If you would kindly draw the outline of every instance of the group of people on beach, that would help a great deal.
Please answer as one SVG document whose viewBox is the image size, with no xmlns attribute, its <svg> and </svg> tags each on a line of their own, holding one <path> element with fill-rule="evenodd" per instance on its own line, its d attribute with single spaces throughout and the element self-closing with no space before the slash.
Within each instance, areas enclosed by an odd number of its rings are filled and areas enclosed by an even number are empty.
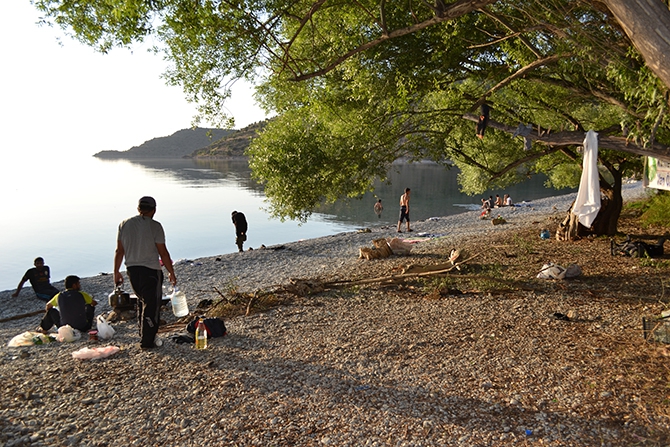
<svg viewBox="0 0 670 447">
<path fill-rule="evenodd" d="M 177 281 L 170 254 L 165 243 L 165 235 L 162 225 L 153 219 L 156 212 L 156 202 L 153 197 L 145 196 L 138 201 L 138 215 L 122 221 L 117 230 L 117 244 L 114 256 L 113 280 L 115 285 L 120 286 L 125 280 L 120 271 L 121 265 L 125 258 L 126 272 L 138 300 L 138 318 L 141 348 L 150 349 L 156 346 L 155 340 L 160 322 L 160 308 L 162 301 L 163 266 L 167 270 L 170 283 L 176 287 Z M 34 266 L 25 273 L 12 297 L 17 297 L 26 281 L 30 281 L 37 298 L 46 301 L 46 312 L 40 323 L 38 330 L 46 333 L 53 327 L 69 326 L 83 332 L 91 330 L 94 320 L 94 309 L 97 303 L 92 296 L 81 290 L 80 278 L 72 274 L 65 278 L 65 291 L 61 292 L 50 283 L 50 269 L 39 256 L 34 262 Z"/>
<path fill-rule="evenodd" d="M 410 227 L 409 205 L 411 189 L 406 187 L 404 193 L 400 196 L 400 213 L 397 226 L 397 232 L 402 234 L 401 226 L 404 220 L 406 222 L 407 227 L 406 231 L 409 232 L 413 231 Z M 492 208 L 497 208 L 507 206 L 513 206 L 512 200 L 509 194 L 504 194 L 502 198 L 496 193 L 495 199 L 491 196 L 481 199 L 482 204 L 481 207 L 483 210 L 482 215 L 489 213 Z M 374 206 L 375 213 L 380 217 L 383 209 L 382 199 L 378 199 Z"/>
<path fill-rule="evenodd" d="M 492 195 L 488 198 L 482 198 L 481 201 L 482 203 L 481 208 L 486 211 L 493 208 L 497 208 L 505 206 L 514 206 L 511 198 L 508 194 L 504 194 L 502 199 L 497 193 L 494 199 Z"/>
<path fill-rule="evenodd" d="M 145 196 L 139 199 L 137 208 L 138 214 L 121 222 L 117 230 L 117 244 L 114 256 L 113 280 L 115 285 L 120 286 L 125 281 L 120 269 L 124 260 L 130 284 L 138 299 L 138 319 L 141 349 L 153 349 L 156 345 L 156 336 L 160 322 L 160 313 L 162 302 L 163 266 L 167 270 L 169 282 L 174 286 L 178 284 L 171 257 L 166 245 L 164 229 L 160 223 L 153 219 L 156 212 L 156 202 L 153 197 Z M 96 302 L 91 295 L 81 290 L 80 278 L 74 275 L 65 277 L 65 291 L 61 292 L 50 283 L 50 270 L 41 256 L 34 260 L 34 267 L 26 271 L 12 297 L 18 297 L 25 283 L 29 281 L 37 298 L 46 301 L 46 312 L 40 323 L 38 330 L 45 333 L 52 328 L 67 325 L 82 332 L 89 331 L 93 326 Z M 236 230 L 236 243 L 238 250 L 242 253 L 248 227 L 245 215 L 240 212 L 232 211 L 232 221 Z"/>
</svg>

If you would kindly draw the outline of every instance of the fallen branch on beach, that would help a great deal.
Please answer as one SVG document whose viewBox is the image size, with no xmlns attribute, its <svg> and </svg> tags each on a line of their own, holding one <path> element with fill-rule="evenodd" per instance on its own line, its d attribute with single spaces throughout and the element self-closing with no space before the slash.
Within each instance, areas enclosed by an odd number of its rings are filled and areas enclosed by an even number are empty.
<svg viewBox="0 0 670 447">
<path fill-rule="evenodd" d="M 0 323 L 15 320 L 21 319 L 41 314 L 45 312 L 44 310 L 38 310 L 31 312 L 17 315 L 0 319 Z"/>
<path fill-rule="evenodd" d="M 337 288 L 353 286 L 376 283 L 383 283 L 387 282 L 391 283 L 406 279 L 436 275 L 447 273 L 472 260 L 479 256 L 482 253 L 478 253 L 460 262 L 454 264 L 448 268 L 431 271 L 427 271 L 386 276 L 385 277 L 371 278 L 359 280 L 341 281 L 330 282 L 324 284 L 324 288 Z"/>
</svg>

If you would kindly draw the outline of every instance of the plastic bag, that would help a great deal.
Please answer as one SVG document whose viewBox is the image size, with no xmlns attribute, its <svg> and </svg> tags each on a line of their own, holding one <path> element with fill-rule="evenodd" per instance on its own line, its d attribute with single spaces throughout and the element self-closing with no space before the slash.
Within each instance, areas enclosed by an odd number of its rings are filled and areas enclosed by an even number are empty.
<svg viewBox="0 0 670 447">
<path fill-rule="evenodd" d="M 55 338 L 60 342 L 73 342 L 81 338 L 81 333 L 77 330 L 68 325 L 65 325 L 58 328 L 58 334 Z"/>
<path fill-rule="evenodd" d="M 97 324 L 98 336 L 103 339 L 111 339 L 116 332 L 106 319 L 101 315 L 99 315 L 96 320 Z"/>
<path fill-rule="evenodd" d="M 582 274 L 581 268 L 575 264 L 570 264 L 567 269 L 559 265 L 551 263 L 544 264 L 541 271 L 537 276 L 537 278 L 542 279 L 563 279 L 576 277 Z"/>
<path fill-rule="evenodd" d="M 44 335 L 38 332 L 34 332 L 26 331 L 14 337 L 8 342 L 8 346 L 12 347 L 31 346 L 35 344 L 34 338 Z"/>
<path fill-rule="evenodd" d="M 114 346 L 109 346 L 105 347 L 91 348 L 86 347 L 72 353 L 73 358 L 78 359 L 96 359 L 105 358 L 110 356 L 118 352 L 121 348 Z"/>
</svg>

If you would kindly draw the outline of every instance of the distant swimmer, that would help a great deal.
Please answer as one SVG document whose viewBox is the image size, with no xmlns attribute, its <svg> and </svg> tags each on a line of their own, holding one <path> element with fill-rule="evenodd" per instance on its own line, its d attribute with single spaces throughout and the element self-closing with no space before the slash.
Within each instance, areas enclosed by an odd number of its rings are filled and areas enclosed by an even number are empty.
<svg viewBox="0 0 670 447">
<path fill-rule="evenodd" d="M 374 206 L 374 211 L 380 219 L 383 208 L 382 201 L 381 199 L 378 199 Z"/>
</svg>

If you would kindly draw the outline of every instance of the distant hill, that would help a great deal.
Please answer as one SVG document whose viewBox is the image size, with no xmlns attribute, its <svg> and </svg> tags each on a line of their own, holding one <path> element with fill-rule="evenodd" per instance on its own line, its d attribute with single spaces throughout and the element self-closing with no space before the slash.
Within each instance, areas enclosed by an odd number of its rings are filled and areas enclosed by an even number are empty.
<svg viewBox="0 0 670 447">
<path fill-rule="evenodd" d="M 250 125 L 242 129 L 234 131 L 215 142 L 210 144 L 206 147 L 198 149 L 190 155 L 194 158 L 220 158 L 241 157 L 245 156 L 244 152 L 249 145 L 252 139 L 255 138 L 264 127 L 267 121 L 262 121 Z"/>
<path fill-rule="evenodd" d="M 154 138 L 130 149 L 125 151 L 101 151 L 93 156 L 106 159 L 144 159 L 167 158 L 175 158 L 190 157 L 193 152 L 206 147 L 212 143 L 236 132 L 235 130 L 214 129 L 204 128 L 193 128 L 180 130 L 169 136 Z"/>
</svg>

